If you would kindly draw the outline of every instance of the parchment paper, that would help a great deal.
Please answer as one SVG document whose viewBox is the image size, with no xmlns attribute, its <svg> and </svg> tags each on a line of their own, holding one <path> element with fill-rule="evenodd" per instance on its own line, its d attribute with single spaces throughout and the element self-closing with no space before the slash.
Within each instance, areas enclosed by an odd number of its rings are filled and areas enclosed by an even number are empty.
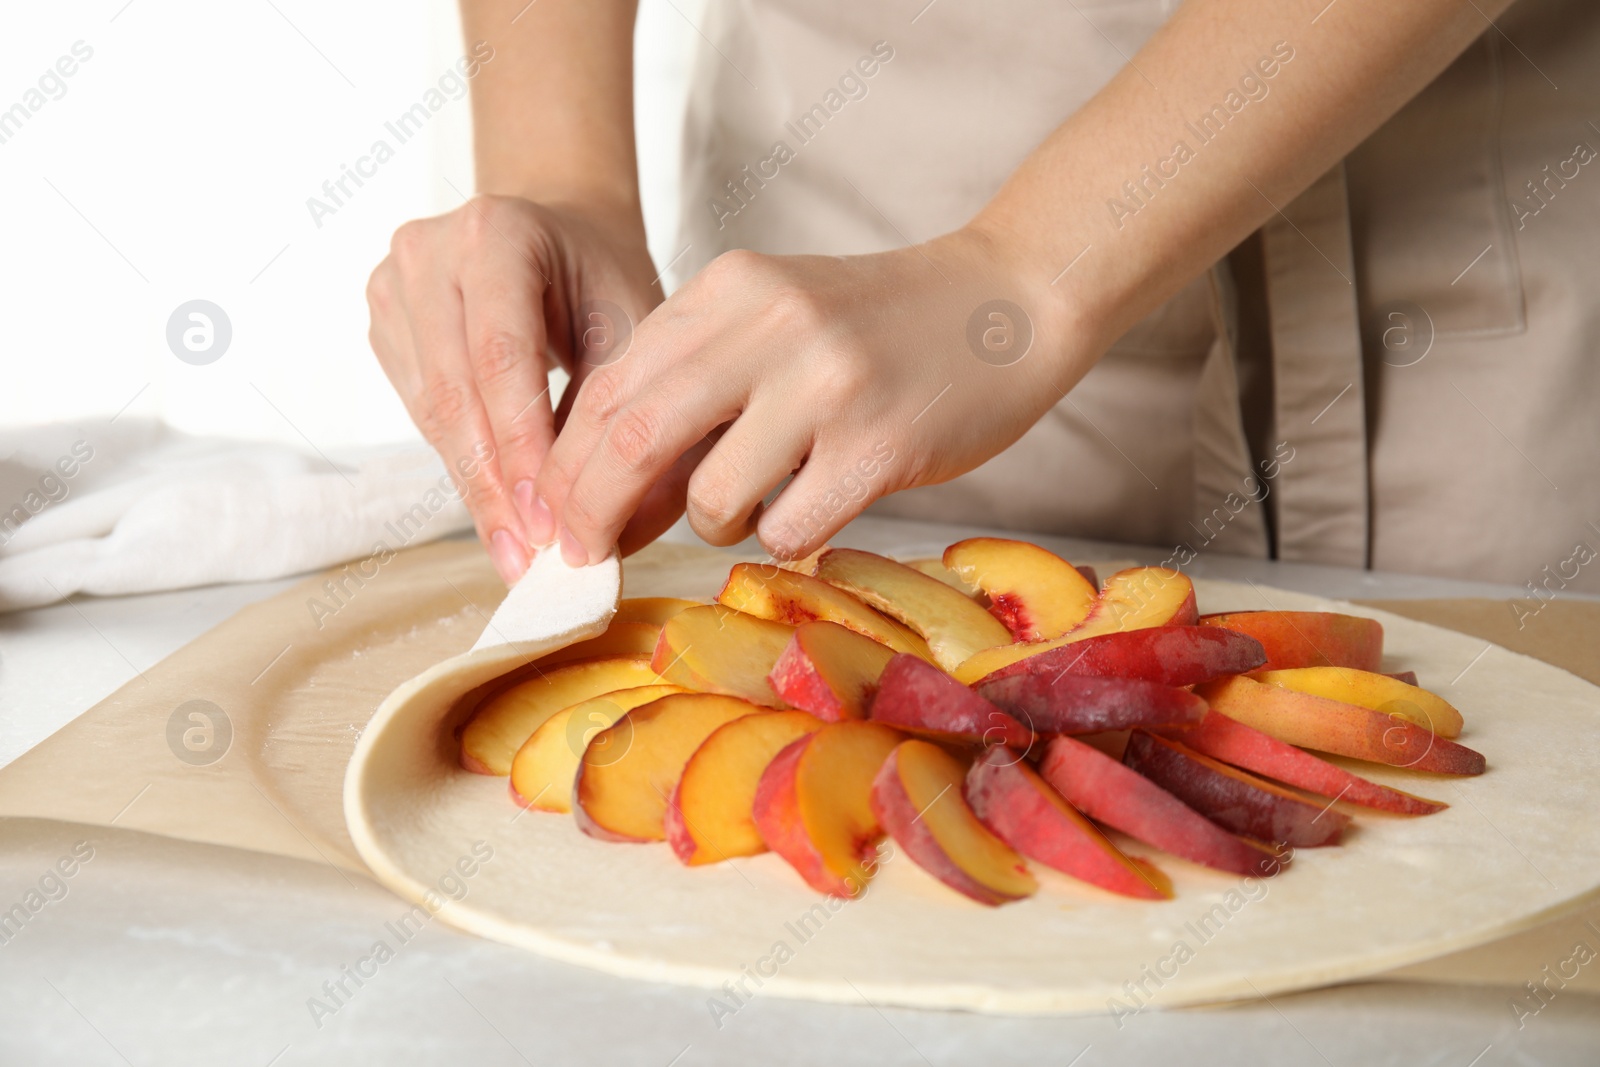
<svg viewBox="0 0 1600 1067">
<path fill-rule="evenodd" d="M 340 800 L 343 770 L 367 717 L 392 689 L 424 668 L 471 647 L 505 592 L 476 544 L 442 543 L 327 572 L 240 613 L 143 674 L 0 772 L 0 815 L 29 816 L 120 827 L 322 862 L 352 871 L 364 871 L 344 828 Z M 1438 981 L 1502 982 L 1519 985 L 1569 954 L 1574 938 L 1600 943 L 1584 920 L 1600 921 L 1600 907 L 1495 944 L 1408 969 L 1399 976 Z M 1551 603 L 1530 625 L 1514 633 L 1517 615 L 1502 602 L 1462 602 L 1460 629 L 1526 645 L 1548 630 L 1554 657 L 1593 673 L 1596 664 L 1583 651 L 1600 647 L 1600 607 L 1575 603 Z M 650 572 L 652 591 L 706 598 L 706 551 L 659 544 L 628 560 L 629 573 Z M 1431 622 L 1449 624 L 1451 602 L 1417 602 L 1418 613 Z M 1571 987 L 1600 990 L 1590 968 Z M 1404 615 L 1411 605 L 1404 601 L 1373 604 Z M 1423 682 L 1440 689 L 1448 679 L 1428 678 Z M 1492 653 L 1473 670 L 1493 668 Z"/>
</svg>

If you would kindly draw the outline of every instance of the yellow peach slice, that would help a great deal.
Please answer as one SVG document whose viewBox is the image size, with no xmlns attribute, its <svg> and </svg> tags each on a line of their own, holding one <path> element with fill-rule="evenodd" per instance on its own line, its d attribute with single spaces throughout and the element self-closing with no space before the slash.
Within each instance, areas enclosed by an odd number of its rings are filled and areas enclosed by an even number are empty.
<svg viewBox="0 0 1600 1067">
<path fill-rule="evenodd" d="M 1258 681 L 1294 691 L 1322 697 L 1404 718 L 1443 737 L 1453 738 L 1459 735 L 1463 722 L 1460 712 L 1446 701 L 1429 691 L 1386 675 L 1344 667 L 1306 667 L 1263 671 L 1251 675 Z"/>
<path fill-rule="evenodd" d="M 664 681 L 696 690 L 735 696 L 777 709 L 786 707 L 766 679 L 793 635 L 794 627 L 751 616 L 719 604 L 695 606 L 680 612 L 665 623 L 651 662 Z"/>
<path fill-rule="evenodd" d="M 866 603 L 910 626 L 927 641 L 937 664 L 950 671 L 982 650 L 1011 642 L 1011 633 L 979 604 L 942 581 L 883 556 L 851 549 L 834 549 L 820 557 L 816 576 L 855 595 Z"/>
<path fill-rule="evenodd" d="M 552 715 L 583 700 L 618 690 L 659 683 L 663 680 L 652 670 L 646 656 L 623 656 L 574 662 L 539 674 L 492 694 L 480 705 L 461 732 L 461 766 L 476 773 L 508 776 L 515 753 L 532 733 Z"/>
<path fill-rule="evenodd" d="M 654 841 L 666 839 L 664 814 L 688 760 L 711 733 L 724 724 L 764 709 L 735 697 L 705 693 L 673 694 L 627 711 L 617 722 L 596 734 L 583 753 L 573 785 L 573 813 L 581 829 L 591 836 L 610 841 Z"/>
<path fill-rule="evenodd" d="M 767 848 L 750 812 L 760 778 L 777 753 L 793 741 L 821 729 L 822 721 L 803 711 L 753 713 L 717 728 L 688 760 L 665 815 L 666 838 L 681 862 L 694 866 L 762 852 Z"/>
<path fill-rule="evenodd" d="M 982 536 L 957 542 L 945 550 L 942 563 L 969 585 L 981 590 L 990 600 L 990 612 L 1004 624 L 1017 641 L 1039 641 L 1062 636 L 1083 622 L 1095 605 L 1099 592 L 1077 569 L 1063 559 L 1029 542 Z"/>
<path fill-rule="evenodd" d="M 768 676 L 769 685 L 785 702 L 827 721 L 867 718 L 869 701 L 884 670 L 896 653 L 883 645 L 834 623 L 817 621 L 800 624 Z"/>
<path fill-rule="evenodd" d="M 567 813 L 571 810 L 572 786 L 582 754 L 595 734 L 613 724 L 628 711 L 665 696 L 689 691 L 675 685 L 649 685 L 608 693 L 560 710 L 539 726 L 517 752 L 510 771 L 512 797 L 522 806 L 548 812 Z"/>
<path fill-rule="evenodd" d="M 573 644 L 542 657 L 535 665 L 541 670 L 560 664 L 586 659 L 621 656 L 651 656 L 659 639 L 660 625 L 644 622 L 619 622 L 613 621 L 605 632 L 592 638 Z"/>
<path fill-rule="evenodd" d="M 740 612 L 793 626 L 810 621 L 827 621 L 846 627 L 897 651 L 932 659 L 927 643 L 915 632 L 869 607 L 855 596 L 821 579 L 770 565 L 741 563 L 734 566 L 717 599 L 721 604 Z"/>
<path fill-rule="evenodd" d="M 649 597 L 645 598 L 624 598 L 619 603 L 611 624 L 634 622 L 651 624 L 659 627 L 675 614 L 690 607 L 702 606 L 702 602 L 672 597 Z"/>
</svg>

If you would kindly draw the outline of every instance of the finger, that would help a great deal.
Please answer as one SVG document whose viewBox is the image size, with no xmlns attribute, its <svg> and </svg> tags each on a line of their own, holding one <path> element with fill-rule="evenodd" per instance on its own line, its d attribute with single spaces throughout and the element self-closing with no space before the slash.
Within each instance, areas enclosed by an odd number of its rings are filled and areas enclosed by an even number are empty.
<svg viewBox="0 0 1600 1067">
<path fill-rule="evenodd" d="M 411 341 L 418 355 L 422 387 L 413 416 L 454 477 L 483 542 L 501 578 L 509 584 L 519 579 L 529 563 L 526 536 L 498 470 L 495 440 L 470 367 L 465 338 L 465 321 L 460 289 L 441 272 L 428 268 L 424 273 L 408 273 L 405 279 L 407 316 L 411 327 Z"/>
<path fill-rule="evenodd" d="M 480 255 L 469 256 L 462 269 L 461 286 L 467 354 L 498 453 L 498 470 L 531 545 L 547 544 L 554 536 L 554 525 L 548 511 L 535 496 L 535 481 L 554 437 L 553 418 L 545 360 L 546 332 L 542 303 L 545 280 L 536 265 L 501 242 L 489 244 Z"/>
<path fill-rule="evenodd" d="M 713 446 L 715 431 L 709 439 L 698 443 L 683 454 L 661 479 L 651 486 L 618 537 L 618 551 L 620 556 L 627 556 L 653 542 L 669 529 L 684 512 L 688 484 L 693 472 Z"/>
<path fill-rule="evenodd" d="M 707 543 L 721 547 L 735 544 L 752 534 L 763 500 L 800 466 L 811 444 L 811 434 L 797 424 L 788 410 L 779 410 L 770 401 L 755 403 L 733 422 L 690 478 L 685 507 L 691 528 Z"/>
<path fill-rule="evenodd" d="M 759 517 L 756 530 L 762 545 L 776 559 L 801 559 L 823 545 L 846 524 L 861 514 L 869 505 L 895 488 L 888 474 L 895 460 L 895 450 L 886 441 L 856 453 L 812 455 Z"/>
<path fill-rule="evenodd" d="M 604 430 L 557 509 L 563 556 L 573 565 L 603 558 L 652 486 L 690 449 L 721 424 L 737 416 L 742 396 L 713 374 L 691 374 L 653 382 L 605 423 Z M 591 378 L 586 390 L 611 377 L 608 372 Z M 582 396 L 567 433 L 584 409 Z M 554 509 L 556 501 L 546 498 Z"/>
</svg>

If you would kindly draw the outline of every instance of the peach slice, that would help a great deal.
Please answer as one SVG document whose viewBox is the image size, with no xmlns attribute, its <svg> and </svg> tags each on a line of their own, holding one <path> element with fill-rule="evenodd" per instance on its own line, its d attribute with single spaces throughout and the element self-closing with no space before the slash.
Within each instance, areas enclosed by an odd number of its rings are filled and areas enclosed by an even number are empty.
<svg viewBox="0 0 1600 1067">
<path fill-rule="evenodd" d="M 691 607 L 702 606 L 702 602 L 674 597 L 648 597 L 644 598 L 624 598 L 619 603 L 611 624 L 637 622 L 659 626 L 681 611 Z"/>
<path fill-rule="evenodd" d="M 1419 686 L 1419 681 L 1416 672 L 1408 670 L 1409 671 L 1391 672 L 1386 672 L 1386 676 L 1413 686 Z"/>
<path fill-rule="evenodd" d="M 605 694 L 563 709 L 546 719 L 517 751 L 510 769 L 510 788 L 513 799 L 521 806 L 547 812 L 568 813 L 571 809 L 572 786 L 582 754 L 595 734 L 613 724 L 628 711 L 665 696 L 689 691 L 674 685 L 648 685 Z"/>
<path fill-rule="evenodd" d="M 1139 726 L 1183 726 L 1198 722 L 1208 709 L 1204 701 L 1185 689 L 1135 678 L 1081 676 L 1068 674 L 1052 677 L 1041 674 L 1016 674 L 982 681 L 974 689 L 976 693 L 1038 733 L 1076 734 L 1127 729 Z"/>
<path fill-rule="evenodd" d="M 783 701 L 827 721 L 866 718 L 868 705 L 883 671 L 895 653 L 883 645 L 835 623 L 818 621 L 800 624 L 767 678 L 770 685 Z"/>
<path fill-rule="evenodd" d="M 650 668 L 648 659 L 641 656 L 621 656 L 574 663 L 544 672 L 491 695 L 480 705 L 461 731 L 460 762 L 465 769 L 482 774 L 508 776 L 515 753 L 542 723 L 562 709 L 588 699 L 618 690 L 660 683 L 662 679 Z"/>
<path fill-rule="evenodd" d="M 1318 847 L 1339 844 L 1350 817 L 1325 805 L 1310 803 L 1292 791 L 1189 749 L 1178 742 L 1135 729 L 1124 752 L 1123 762 L 1226 830 L 1269 843 L 1303 847 Z"/>
<path fill-rule="evenodd" d="M 904 735 L 870 721 L 832 723 L 784 748 L 762 774 L 751 806 L 752 817 L 766 845 L 788 862 L 812 888 L 835 897 L 852 898 L 864 890 L 876 867 L 876 847 L 884 831 L 870 805 L 870 793 L 875 774 Z"/>
<path fill-rule="evenodd" d="M 1229 833 L 1156 784 L 1085 742 L 1063 736 L 1051 740 L 1039 767 L 1040 774 L 1070 804 L 1091 818 L 1155 847 L 1197 863 L 1242 875 L 1268 876 L 1276 874 L 1290 862 L 1264 847 Z"/>
<path fill-rule="evenodd" d="M 766 679 L 793 635 L 792 627 L 739 612 L 718 604 L 693 606 L 678 613 L 665 623 L 651 661 L 663 680 L 692 689 L 738 697 L 774 708 L 786 707 Z"/>
<path fill-rule="evenodd" d="M 646 622 L 619 622 L 613 621 L 605 632 L 597 636 L 571 645 L 546 655 L 536 663 L 540 669 L 585 659 L 620 656 L 651 656 L 659 639 L 660 625 Z"/>
<path fill-rule="evenodd" d="M 1212 758 L 1279 781 L 1296 788 L 1334 799 L 1401 815 L 1418 816 L 1441 811 L 1449 805 L 1377 784 L 1215 711 L 1208 712 L 1196 727 L 1176 731 L 1171 736 L 1187 747 Z"/>
<path fill-rule="evenodd" d="M 1483 774 L 1486 764 L 1482 754 L 1430 732 L 1398 714 L 1389 714 L 1236 676 L 1198 686 L 1195 692 L 1208 702 L 1212 709 L 1287 743 L 1349 757 L 1421 771 L 1458 775 Z"/>
<path fill-rule="evenodd" d="M 1443 737 L 1453 738 L 1459 735 L 1463 722 L 1460 712 L 1447 702 L 1429 691 L 1387 675 L 1343 667 L 1309 667 L 1259 672 L 1252 677 L 1261 682 L 1402 717 Z"/>
<path fill-rule="evenodd" d="M 820 620 L 838 624 L 874 640 L 897 652 L 906 652 L 931 660 L 931 653 L 926 642 L 915 632 L 870 607 L 849 593 L 821 579 L 770 565 L 742 563 L 735 565 L 717 599 L 725 606 L 757 617 L 791 625 Z"/>
<path fill-rule="evenodd" d="M 922 869 L 956 891 L 980 903 L 995 906 L 1034 895 L 1038 887 L 1022 856 L 985 827 L 962 797 L 966 767 L 937 744 L 913 739 L 898 745 L 884 762 L 871 785 L 871 808 L 891 837 Z"/>
<path fill-rule="evenodd" d="M 948 585 L 965 595 L 973 598 L 977 591 L 960 577 L 944 565 L 941 558 L 917 558 L 904 561 L 905 565 L 919 571 Z"/>
<path fill-rule="evenodd" d="M 679 859 L 690 867 L 762 852 L 767 848 L 750 814 L 759 779 L 777 753 L 795 740 L 821 729 L 823 722 L 802 710 L 748 715 L 718 727 L 690 757 L 669 802 L 664 821 L 667 839 Z"/>
<path fill-rule="evenodd" d="M 1167 899 L 1173 896 L 1170 879 L 1151 864 L 1125 856 L 1100 830 L 1072 807 L 1028 765 L 1003 749 L 991 748 L 971 766 L 965 782 L 965 799 L 988 830 L 1023 855 L 1083 881 L 1118 894 L 1145 899 Z"/>
<path fill-rule="evenodd" d="M 706 693 L 684 693 L 664 697 L 630 710 L 612 725 L 596 734 L 584 751 L 573 784 L 573 813 L 582 832 L 603 840 L 629 842 L 664 840 L 666 835 L 664 819 L 670 797 L 692 755 L 718 727 L 764 709 L 737 697 Z"/>
<path fill-rule="evenodd" d="M 1100 591 L 1067 561 L 1029 542 L 981 536 L 949 545 L 943 556 L 943 564 L 968 584 L 988 595 L 991 613 L 1006 626 L 1016 641 L 1038 641 L 1061 636 L 1082 623 L 1094 606 Z"/>
<path fill-rule="evenodd" d="M 1267 655 L 1266 670 L 1318 666 L 1342 666 L 1377 672 L 1382 657 L 1383 631 L 1381 624 L 1374 620 L 1339 613 L 1271 610 L 1226 613 L 1201 616 L 1200 625 L 1218 627 L 1253 637 L 1263 645 Z"/>
<path fill-rule="evenodd" d="M 1048 650 L 995 671 L 984 682 L 1027 672 L 1053 678 L 1063 674 L 1141 679 L 1170 686 L 1188 686 L 1230 674 L 1244 673 L 1260 667 L 1267 657 L 1258 640 L 1224 629 L 1187 625 L 1163 625 L 1092 636 Z"/>
<path fill-rule="evenodd" d="M 881 674 L 869 710 L 869 718 L 910 732 L 946 741 L 1011 745 L 1025 751 L 1032 745 L 1033 733 L 1027 726 L 926 661 L 904 654 L 896 654 Z"/>
<path fill-rule="evenodd" d="M 881 555 L 849 549 L 832 549 L 819 558 L 816 575 L 911 627 L 927 641 L 936 662 L 946 670 L 952 670 L 981 650 L 1011 642 L 1010 632 L 978 603 L 939 580 Z"/>
<path fill-rule="evenodd" d="M 1194 623 L 1197 617 L 1192 582 L 1179 571 L 1157 566 L 1132 568 L 1118 572 L 1109 578 L 1089 615 L 1078 627 L 1064 635 L 1047 641 L 1017 643 L 979 651 L 961 663 L 954 673 L 958 680 L 970 684 L 1016 662 L 1096 636 L 1163 625 L 1186 625 Z"/>
</svg>

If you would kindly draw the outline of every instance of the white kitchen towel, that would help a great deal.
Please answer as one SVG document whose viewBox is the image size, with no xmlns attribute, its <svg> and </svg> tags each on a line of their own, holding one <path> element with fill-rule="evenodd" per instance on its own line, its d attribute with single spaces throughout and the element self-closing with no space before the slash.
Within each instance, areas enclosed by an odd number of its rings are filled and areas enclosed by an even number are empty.
<svg viewBox="0 0 1600 1067">
<path fill-rule="evenodd" d="M 0 612 L 42 605 L 77 594 L 116 595 L 285 576 L 430 541 L 471 526 L 470 519 L 438 457 L 420 443 L 328 457 L 279 444 L 188 436 L 155 421 L 130 419 L 0 430 Z"/>
</svg>

